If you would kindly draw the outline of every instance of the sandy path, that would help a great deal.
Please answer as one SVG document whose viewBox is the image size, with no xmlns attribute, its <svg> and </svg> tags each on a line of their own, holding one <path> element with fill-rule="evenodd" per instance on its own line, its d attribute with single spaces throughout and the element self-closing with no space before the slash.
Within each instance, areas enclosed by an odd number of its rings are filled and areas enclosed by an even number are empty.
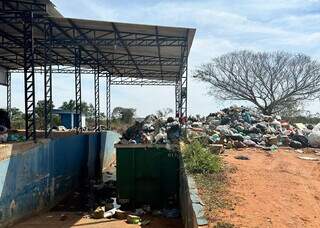
<svg viewBox="0 0 320 228">
<path fill-rule="evenodd" d="M 302 154 L 295 153 L 293 150 L 285 149 L 279 150 L 270 156 L 266 152 L 254 149 L 246 149 L 241 151 L 228 151 L 224 159 L 228 163 L 237 167 L 237 171 L 230 174 L 229 196 L 235 203 L 233 210 L 224 210 L 220 215 L 223 221 L 227 221 L 234 224 L 238 227 L 299 227 L 320 227 L 320 162 L 316 161 L 307 161 L 296 158 Z M 251 160 L 238 160 L 233 157 L 237 155 L 247 155 Z M 312 155 L 302 155 L 306 157 Z"/>
</svg>

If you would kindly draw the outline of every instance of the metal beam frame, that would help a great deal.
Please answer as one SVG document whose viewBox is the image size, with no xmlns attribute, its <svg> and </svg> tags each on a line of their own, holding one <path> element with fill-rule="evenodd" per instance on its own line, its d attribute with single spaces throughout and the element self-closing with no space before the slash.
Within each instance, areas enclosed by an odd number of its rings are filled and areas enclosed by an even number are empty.
<svg viewBox="0 0 320 228">
<path fill-rule="evenodd" d="M 51 63 L 52 55 L 52 27 L 50 23 L 45 26 L 45 36 L 47 41 L 46 43 L 45 50 L 45 54 L 44 75 L 44 103 L 45 101 L 44 108 L 44 122 L 45 136 L 47 139 L 50 135 L 52 130 L 52 110 L 53 106 L 52 95 L 52 61 Z"/>
<path fill-rule="evenodd" d="M 115 33 L 123 47 L 126 51 L 130 59 L 134 65 L 139 74 L 142 79 L 144 76 L 141 71 L 137 64 L 132 56 L 132 55 L 129 49 L 125 43 L 124 42 L 121 36 L 119 31 L 114 23 L 112 23 L 112 26 Z"/>
<path fill-rule="evenodd" d="M 81 96 L 81 50 L 80 48 L 76 48 L 75 51 L 75 93 L 76 113 L 78 117 L 76 124 L 77 132 L 82 131 L 82 117 Z"/>
<path fill-rule="evenodd" d="M 12 114 L 11 109 L 12 108 L 11 101 L 12 97 L 11 96 L 11 73 L 8 69 L 7 74 L 7 111 L 10 118 Z"/>
<path fill-rule="evenodd" d="M 110 130 L 111 128 L 111 79 L 112 75 L 108 73 L 107 75 L 106 73 L 106 113 L 107 129 Z"/>
<path fill-rule="evenodd" d="M 73 26 L 73 39 L 75 39 L 75 31 L 77 31 L 80 35 L 82 37 L 88 41 L 90 45 L 94 48 L 95 52 L 103 59 L 99 60 L 102 61 L 102 60 L 112 67 L 111 69 L 109 69 L 106 67 L 104 67 L 107 72 L 111 72 L 113 68 L 114 70 L 115 69 L 119 75 L 123 76 L 121 72 L 119 71 L 117 67 L 116 68 L 108 58 L 107 56 L 102 53 L 101 52 L 99 48 L 93 43 L 89 40 L 86 34 L 77 26 L 75 24 L 72 20 L 69 19 L 69 23 Z M 88 54 L 94 61 L 95 59 L 85 48 L 81 46 L 82 50 Z"/>
<path fill-rule="evenodd" d="M 12 10 L 13 7 L 15 10 L 24 11 L 31 11 L 39 13 L 45 13 L 46 11 L 46 4 L 34 2 L 27 1 L 7 0 L 0 0 L 0 10 L 1 12 L 4 11 Z"/>
<path fill-rule="evenodd" d="M 26 140 L 32 139 L 36 142 L 36 133 L 35 112 L 35 85 L 34 62 L 34 50 L 33 41 L 34 43 L 33 36 L 33 12 L 25 12 L 24 15 L 23 29 L 24 33 L 24 72 L 25 106 L 25 132 Z"/>
<path fill-rule="evenodd" d="M 106 106 L 107 127 L 110 128 L 111 112 L 110 102 L 111 92 L 111 85 L 142 85 L 175 86 L 176 113 L 178 117 L 187 117 L 188 52 L 188 39 L 183 36 L 160 35 L 157 26 L 154 32 L 149 33 L 120 31 L 113 22 L 111 29 L 92 29 L 85 26 L 78 26 L 74 20 L 68 19 L 69 23 L 62 25 L 48 16 L 45 4 L 37 3 L 25 0 L 20 1 L 14 0 L 0 0 L 0 48 L 3 52 L 0 63 L 12 73 L 17 72 L 23 72 L 25 81 L 25 106 L 26 138 L 36 140 L 35 107 L 35 72 L 44 73 L 45 125 L 45 136 L 49 138 L 52 127 L 52 73 L 74 73 L 75 79 L 76 113 L 79 114 L 77 129 L 81 131 L 81 74 L 94 73 L 95 105 L 95 127 L 98 131 L 100 116 L 99 77 L 106 77 Z M 161 47 L 181 47 L 181 57 L 162 57 Z M 157 47 L 157 52 L 153 55 L 143 55 L 133 54 L 131 47 Z M 11 107 L 11 87 L 8 86 L 7 108 Z M 118 47 L 125 49 L 117 53 L 113 49 L 101 50 L 101 47 Z M 33 37 L 33 30 L 45 34 L 44 38 Z M 149 67 L 155 65 L 160 67 L 155 70 Z M 179 72 L 172 70 L 179 66 Z M 16 35 L 10 34 L 11 29 Z M 60 53 L 60 49 L 66 50 Z M 186 36 L 188 37 L 188 30 Z"/>
<path fill-rule="evenodd" d="M 189 30 L 187 30 L 186 39 L 186 46 L 182 47 L 181 48 L 181 63 L 179 72 L 177 76 L 177 79 L 175 87 L 176 108 L 176 117 L 179 117 L 180 119 L 185 118 L 187 118 L 187 99 L 188 93 L 187 95 L 188 75 L 188 36 Z"/>
<path fill-rule="evenodd" d="M 161 76 L 163 79 L 163 69 L 162 65 L 161 52 L 160 48 L 159 35 L 158 26 L 155 27 L 156 33 L 156 38 L 158 53 L 159 61 Z"/>
<path fill-rule="evenodd" d="M 95 71 L 94 76 L 94 90 L 95 104 L 94 109 L 95 127 L 95 131 L 100 131 L 100 96 L 99 79 L 100 72 L 99 69 L 99 65 Z"/>
</svg>

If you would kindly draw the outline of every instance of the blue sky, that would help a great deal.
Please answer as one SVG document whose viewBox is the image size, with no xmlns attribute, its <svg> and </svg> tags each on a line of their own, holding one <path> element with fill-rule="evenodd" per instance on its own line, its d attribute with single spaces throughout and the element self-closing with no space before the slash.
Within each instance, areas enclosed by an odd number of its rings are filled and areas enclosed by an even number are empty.
<svg viewBox="0 0 320 228">
<path fill-rule="evenodd" d="M 320 61 L 320 0 L 200 0 L 196 1 L 180 0 L 141 0 L 137 1 L 111 0 L 53 0 L 60 12 L 66 17 L 148 24 L 153 24 L 169 26 L 179 26 L 196 28 L 197 30 L 189 60 L 190 72 L 198 65 L 210 61 L 210 58 L 232 51 L 245 49 L 266 51 L 283 50 L 294 53 L 301 52 L 309 55 Z M 112 107 L 119 106 L 133 107 L 137 109 L 137 114 L 141 116 L 152 113 L 162 108 L 174 107 L 174 87 L 136 87 L 113 86 L 112 91 Z M 189 114 L 207 114 L 230 104 L 225 102 L 218 101 L 211 97 L 207 96 L 207 88 L 205 84 L 189 79 Z M 54 79 L 54 102 L 58 107 L 62 101 L 74 98 L 73 75 L 56 75 Z M 13 75 L 13 106 L 23 107 L 23 87 L 21 75 Z M 93 79 L 88 75 L 83 75 L 83 100 L 93 103 Z M 43 84 L 42 77 L 37 75 L 37 100 L 43 99 Z M 319 101 L 307 104 L 307 109 L 315 113 L 320 111 Z M 102 110 L 105 110 L 104 101 L 104 93 L 101 93 Z M 0 97 L 5 97 L 5 88 L 1 87 L 0 92 Z M 0 99 L 0 106 L 5 107 L 5 99 Z"/>
</svg>

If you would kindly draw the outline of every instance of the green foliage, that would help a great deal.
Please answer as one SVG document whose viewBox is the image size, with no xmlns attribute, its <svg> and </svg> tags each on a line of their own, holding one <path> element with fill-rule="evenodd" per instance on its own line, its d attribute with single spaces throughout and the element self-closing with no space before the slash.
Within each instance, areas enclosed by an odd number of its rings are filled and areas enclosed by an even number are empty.
<svg viewBox="0 0 320 228">
<path fill-rule="evenodd" d="M 62 106 L 59 108 L 62 109 L 64 111 L 71 111 L 69 112 L 75 111 L 75 102 L 74 100 L 70 100 L 67 102 L 68 101 L 63 102 Z"/>
<path fill-rule="evenodd" d="M 63 102 L 62 106 L 60 108 L 61 110 L 66 111 L 74 112 L 76 111 L 76 107 L 75 100 L 72 100 L 71 98 L 71 100 Z M 92 104 L 89 105 L 85 102 L 81 102 L 81 110 L 83 114 L 90 117 L 91 115 L 92 117 L 92 109 L 94 109 Z"/>
<path fill-rule="evenodd" d="M 24 113 L 17 108 L 12 108 L 11 111 L 11 128 L 14 129 L 23 129 L 25 128 Z"/>
<path fill-rule="evenodd" d="M 199 174 L 205 174 L 216 173 L 222 170 L 222 162 L 219 156 L 212 154 L 201 142 L 197 140 L 193 140 L 190 144 L 187 145 L 185 150 L 183 153 L 183 158 L 187 169 L 190 173 Z"/>
<path fill-rule="evenodd" d="M 112 117 L 115 121 L 117 119 L 124 123 L 129 124 L 133 122 L 133 118 L 135 115 L 136 110 L 132 108 L 129 108 L 118 107 L 114 108 L 112 113 Z"/>
<path fill-rule="evenodd" d="M 36 125 L 38 129 L 44 129 L 44 125 L 45 111 L 45 101 L 43 100 L 39 100 L 37 103 L 35 110 L 36 114 Z M 51 107 L 53 110 L 54 106 L 55 105 L 51 104 L 52 107 Z"/>
</svg>

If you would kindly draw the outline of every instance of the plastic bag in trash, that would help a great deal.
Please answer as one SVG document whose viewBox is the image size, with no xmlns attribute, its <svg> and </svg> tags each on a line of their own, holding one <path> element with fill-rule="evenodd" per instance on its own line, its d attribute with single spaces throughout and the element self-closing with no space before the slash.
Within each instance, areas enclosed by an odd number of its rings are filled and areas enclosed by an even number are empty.
<svg viewBox="0 0 320 228">
<path fill-rule="evenodd" d="M 314 130 L 309 134 L 308 139 L 309 143 L 311 147 L 313 147 L 320 148 L 320 131 L 316 131 Z"/>
</svg>

